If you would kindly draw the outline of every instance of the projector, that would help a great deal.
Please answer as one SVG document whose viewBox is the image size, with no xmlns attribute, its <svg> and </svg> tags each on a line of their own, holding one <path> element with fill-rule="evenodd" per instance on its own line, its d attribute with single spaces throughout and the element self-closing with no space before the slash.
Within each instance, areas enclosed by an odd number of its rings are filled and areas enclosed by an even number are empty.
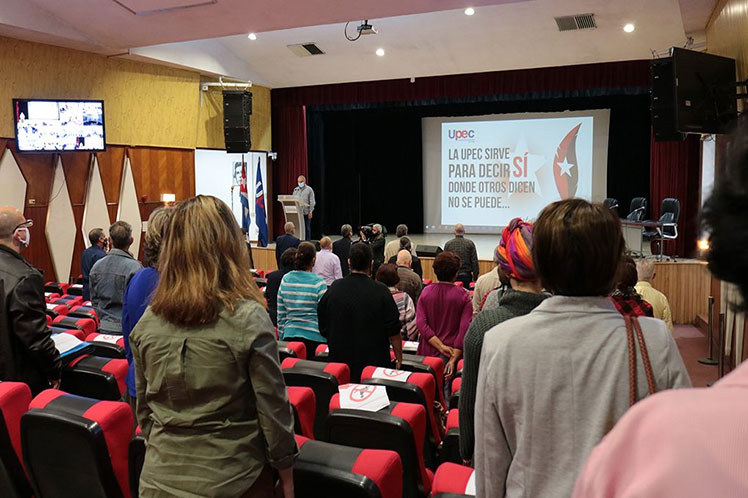
<svg viewBox="0 0 748 498">
<path fill-rule="evenodd" d="M 358 31 L 360 35 L 366 35 L 377 34 L 377 30 L 373 28 L 373 26 L 372 25 L 368 23 L 368 20 L 364 20 L 357 28 L 357 32 Z"/>
</svg>

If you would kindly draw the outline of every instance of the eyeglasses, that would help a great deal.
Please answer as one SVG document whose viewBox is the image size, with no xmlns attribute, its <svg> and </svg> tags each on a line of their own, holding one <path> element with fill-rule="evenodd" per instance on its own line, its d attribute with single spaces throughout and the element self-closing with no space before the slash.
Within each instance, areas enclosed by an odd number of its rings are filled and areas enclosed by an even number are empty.
<svg viewBox="0 0 748 498">
<path fill-rule="evenodd" d="M 27 220 L 20 224 L 16 226 L 13 230 L 13 232 L 14 232 L 20 228 L 29 228 L 33 226 L 33 220 L 29 219 L 27 219 Z"/>
</svg>

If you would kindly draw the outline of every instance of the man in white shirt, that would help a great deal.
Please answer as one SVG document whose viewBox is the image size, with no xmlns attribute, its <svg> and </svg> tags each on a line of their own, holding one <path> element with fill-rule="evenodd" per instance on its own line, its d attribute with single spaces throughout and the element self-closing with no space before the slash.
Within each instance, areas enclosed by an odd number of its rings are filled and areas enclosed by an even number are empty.
<svg viewBox="0 0 748 498">
<path fill-rule="evenodd" d="M 340 260 L 332 251 L 332 240 L 326 236 L 320 240 L 320 250 L 317 254 L 313 270 L 313 272 L 323 278 L 329 287 L 334 281 L 343 278 Z"/>
<path fill-rule="evenodd" d="M 313 189 L 307 185 L 305 177 L 303 175 L 298 177 L 298 185 L 294 190 L 292 194 L 293 196 L 298 198 L 304 205 L 302 208 L 302 213 L 304 217 L 305 227 L 305 240 L 311 240 L 311 222 L 312 216 L 315 206 L 315 195 Z"/>
</svg>

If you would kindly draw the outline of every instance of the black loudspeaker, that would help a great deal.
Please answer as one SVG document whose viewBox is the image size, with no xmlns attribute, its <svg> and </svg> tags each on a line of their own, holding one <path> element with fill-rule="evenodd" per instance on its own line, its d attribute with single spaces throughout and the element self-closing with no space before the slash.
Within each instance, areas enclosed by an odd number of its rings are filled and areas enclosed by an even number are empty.
<svg viewBox="0 0 748 498">
<path fill-rule="evenodd" d="M 224 110 L 223 114 L 224 120 L 224 126 L 225 148 L 227 152 L 240 153 L 248 152 L 251 150 L 250 127 L 249 119 L 252 112 L 252 93 L 245 91 L 223 91 Z"/>
<path fill-rule="evenodd" d="M 418 257 L 434 257 L 439 253 L 443 252 L 442 248 L 438 246 L 417 244 L 416 251 Z"/>
<path fill-rule="evenodd" d="M 677 130 L 676 119 L 676 108 L 675 85 L 674 66 L 672 57 L 651 60 L 651 78 L 650 105 L 653 133 L 656 141 L 682 140 L 686 136 Z"/>
</svg>

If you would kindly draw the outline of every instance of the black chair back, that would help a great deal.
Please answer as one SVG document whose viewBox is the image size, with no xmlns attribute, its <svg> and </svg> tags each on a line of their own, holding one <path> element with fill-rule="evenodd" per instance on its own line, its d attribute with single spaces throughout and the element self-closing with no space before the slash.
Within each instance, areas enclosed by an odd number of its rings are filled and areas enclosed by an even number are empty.
<svg viewBox="0 0 748 498">
<path fill-rule="evenodd" d="M 678 222 L 680 211 L 680 201 L 674 198 L 666 198 L 662 200 L 661 215 L 659 219 L 660 223 L 670 224 Z M 673 236 L 675 235 L 675 229 L 671 226 L 663 226 L 663 234 Z"/>
<path fill-rule="evenodd" d="M 324 421 L 328 414 L 330 401 L 333 396 L 338 393 L 338 381 L 336 377 L 330 373 L 319 370 L 307 369 L 300 367 L 293 367 L 295 368 L 283 370 L 284 381 L 287 386 L 298 386 L 311 388 L 315 394 L 315 424 L 314 431 L 316 440 L 321 438 Z"/>
<path fill-rule="evenodd" d="M 128 477 L 132 498 L 138 498 L 139 494 L 139 482 L 145 456 L 146 447 L 144 438 L 142 435 L 138 435 L 130 441 L 128 449 L 128 469 L 129 473 Z"/>
<path fill-rule="evenodd" d="M 641 221 L 645 218 L 647 209 L 647 199 L 644 197 L 636 197 L 632 199 L 630 206 L 630 211 L 626 218 L 627 220 L 632 221 Z"/>
</svg>

